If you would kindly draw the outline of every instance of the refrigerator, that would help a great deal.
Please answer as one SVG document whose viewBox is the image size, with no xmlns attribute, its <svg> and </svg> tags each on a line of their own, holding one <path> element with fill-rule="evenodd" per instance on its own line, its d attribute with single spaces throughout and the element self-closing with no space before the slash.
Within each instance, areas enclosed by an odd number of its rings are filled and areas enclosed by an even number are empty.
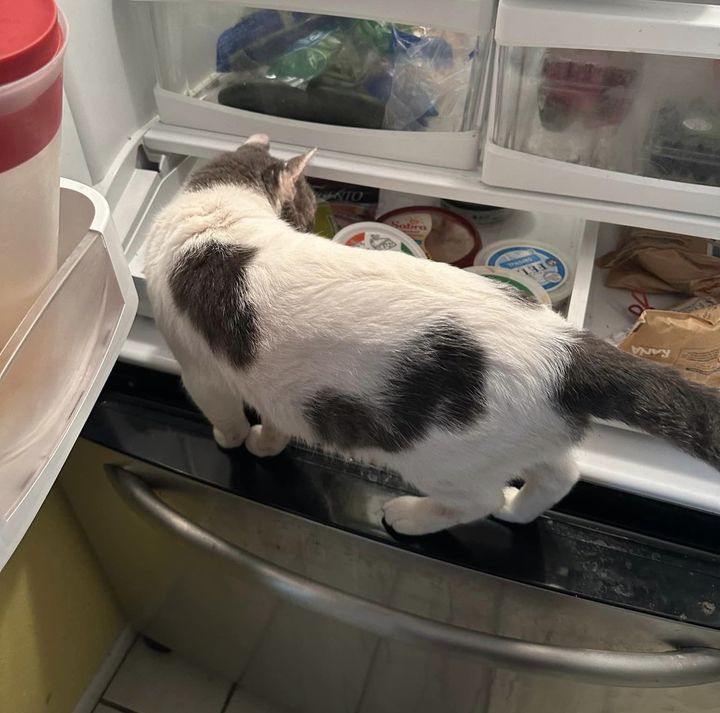
<svg viewBox="0 0 720 713">
<path fill-rule="evenodd" d="M 607 338 L 632 325 L 626 297 L 607 287 L 594 259 L 616 247 L 624 225 L 716 239 L 720 230 L 720 5 L 658 0 L 369 0 L 354 6 L 335 0 L 93 0 L 60 0 L 71 29 L 64 78 L 60 270 L 0 360 L 0 396 L 26 405 L 2 421 L 17 443 L 37 432 L 4 492 L 0 537 L 3 565 L 31 522 L 71 450 L 63 486 L 126 616 L 151 641 L 232 679 L 279 710 L 503 713 L 667 711 L 678 713 L 717 710 L 720 687 L 720 474 L 662 441 L 615 422 L 597 422 L 576 453 L 583 480 L 561 504 L 529 526 L 512 526 L 490 519 L 422 538 L 394 537 L 381 523 L 381 505 L 409 487 L 390 472 L 294 443 L 279 457 L 262 460 L 217 448 L 210 427 L 182 390 L 177 363 L 154 325 L 143 274 L 143 244 L 154 215 L 179 192 L 192 169 L 257 132 L 270 135 L 272 154 L 284 159 L 318 146 L 309 177 L 377 188 L 384 207 L 450 200 L 512 209 L 509 219 L 480 229 L 484 241 L 538 238 L 570 255 L 574 276 L 566 312 L 569 322 Z M 345 73 L 368 67 L 368 46 L 394 67 L 356 85 L 314 74 L 318 65 Z M 67 347 L 45 370 L 39 357 L 60 332 Z M 272 64 L 279 46 L 294 51 L 290 68 Z M 294 84 L 277 80 L 283 72 L 298 75 Z"/>
</svg>

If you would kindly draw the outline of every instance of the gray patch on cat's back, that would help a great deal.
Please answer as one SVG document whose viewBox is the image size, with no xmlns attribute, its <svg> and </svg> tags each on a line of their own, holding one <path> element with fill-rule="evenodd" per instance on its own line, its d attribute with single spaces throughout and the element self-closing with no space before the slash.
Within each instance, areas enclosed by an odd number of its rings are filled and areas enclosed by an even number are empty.
<svg viewBox="0 0 720 713">
<path fill-rule="evenodd" d="M 458 432 L 473 422 L 484 412 L 486 405 L 484 390 L 487 364 L 485 354 L 469 332 L 447 318 L 427 327 L 418 335 L 396 349 L 389 365 L 382 393 L 357 395 L 345 393 L 335 389 L 321 389 L 304 403 L 304 414 L 319 439 L 325 443 L 342 449 L 377 448 L 386 452 L 397 452 L 408 448 L 425 437 L 431 428 L 436 427 Z"/>
<path fill-rule="evenodd" d="M 282 164 L 271 156 L 265 148 L 257 145 L 246 145 L 234 152 L 224 153 L 216 157 L 192 173 L 186 184 L 186 190 L 195 191 L 213 187 L 219 185 L 237 185 L 255 188 L 271 198 L 277 190 L 277 176 Z"/>
<path fill-rule="evenodd" d="M 258 320 L 255 308 L 248 299 L 247 270 L 257 251 L 253 248 L 210 241 L 184 253 L 177 261 L 169 276 L 169 288 L 177 307 L 203 336 L 214 352 L 224 355 L 235 367 L 244 368 L 252 363 L 258 348 Z"/>
</svg>

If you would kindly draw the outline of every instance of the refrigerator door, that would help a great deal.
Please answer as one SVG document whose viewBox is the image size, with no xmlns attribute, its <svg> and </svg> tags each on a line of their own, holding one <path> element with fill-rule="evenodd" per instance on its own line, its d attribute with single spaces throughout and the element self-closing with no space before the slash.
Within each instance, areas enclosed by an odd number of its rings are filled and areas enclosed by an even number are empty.
<svg viewBox="0 0 720 713">
<path fill-rule="evenodd" d="M 107 202 L 97 192 L 73 181 L 62 179 L 60 193 L 59 269 L 37 299 L 0 354 L 0 548 L 0 568 L 5 564 L 29 526 L 53 483 L 93 406 L 116 360 L 136 313 L 137 299 L 129 269 L 113 227 Z"/>
</svg>

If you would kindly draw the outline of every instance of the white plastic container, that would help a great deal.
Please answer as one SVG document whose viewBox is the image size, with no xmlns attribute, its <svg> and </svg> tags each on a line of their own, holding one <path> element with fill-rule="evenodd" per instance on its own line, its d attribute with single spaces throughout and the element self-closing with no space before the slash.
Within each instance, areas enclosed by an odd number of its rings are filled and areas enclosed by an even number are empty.
<svg viewBox="0 0 720 713">
<path fill-rule="evenodd" d="M 0 154 L 0 213 L 3 217 L 0 240 L 0 349 L 6 343 L 38 295 L 56 271 L 58 246 L 59 175 L 63 56 L 67 39 L 67 26 L 53 0 L 26 0 L 22 3 L 0 0 Z"/>
<path fill-rule="evenodd" d="M 486 113 L 481 103 L 489 71 L 494 0 L 446 0 L 442 4 L 426 2 L 419 5 L 410 0 L 388 3 L 378 0 L 353 5 L 336 0 L 271 4 L 266 8 L 241 2 L 145 0 L 155 40 L 157 76 L 155 95 L 161 122 L 176 126 L 242 136 L 260 132 L 270 135 L 273 141 L 417 163 L 469 169 L 477 165 L 480 132 L 477 123 Z"/>
<path fill-rule="evenodd" d="M 537 241 L 511 240 L 497 241 L 480 251 L 475 264 L 510 270 L 536 281 L 548 294 L 554 307 L 562 305 L 569 297 L 572 291 L 575 267 L 574 262 L 560 250 L 554 246 Z"/>
<path fill-rule="evenodd" d="M 333 241 L 350 247 L 357 247 L 372 250 L 387 250 L 405 253 L 420 258 L 428 258 L 417 242 L 401 231 L 385 224 L 368 221 L 356 223 L 348 226 L 340 231 L 334 236 Z"/>
<path fill-rule="evenodd" d="M 720 214 L 720 6 L 712 2 L 649 0 L 592 0 L 500 0 L 495 33 L 497 48 L 489 123 L 491 128 L 483 154 L 483 181 L 492 185 L 715 216 Z"/>
</svg>

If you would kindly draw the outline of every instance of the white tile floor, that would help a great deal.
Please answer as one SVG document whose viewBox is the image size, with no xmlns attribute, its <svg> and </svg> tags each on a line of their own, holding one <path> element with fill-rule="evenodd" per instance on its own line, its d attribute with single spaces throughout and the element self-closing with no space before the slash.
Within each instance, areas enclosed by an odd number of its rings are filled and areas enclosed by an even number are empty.
<svg viewBox="0 0 720 713">
<path fill-rule="evenodd" d="M 287 713 L 260 700 L 231 681 L 206 673 L 174 653 L 161 653 L 150 648 L 139 638 L 134 644 L 123 661 L 95 707 L 94 713 Z"/>
</svg>

